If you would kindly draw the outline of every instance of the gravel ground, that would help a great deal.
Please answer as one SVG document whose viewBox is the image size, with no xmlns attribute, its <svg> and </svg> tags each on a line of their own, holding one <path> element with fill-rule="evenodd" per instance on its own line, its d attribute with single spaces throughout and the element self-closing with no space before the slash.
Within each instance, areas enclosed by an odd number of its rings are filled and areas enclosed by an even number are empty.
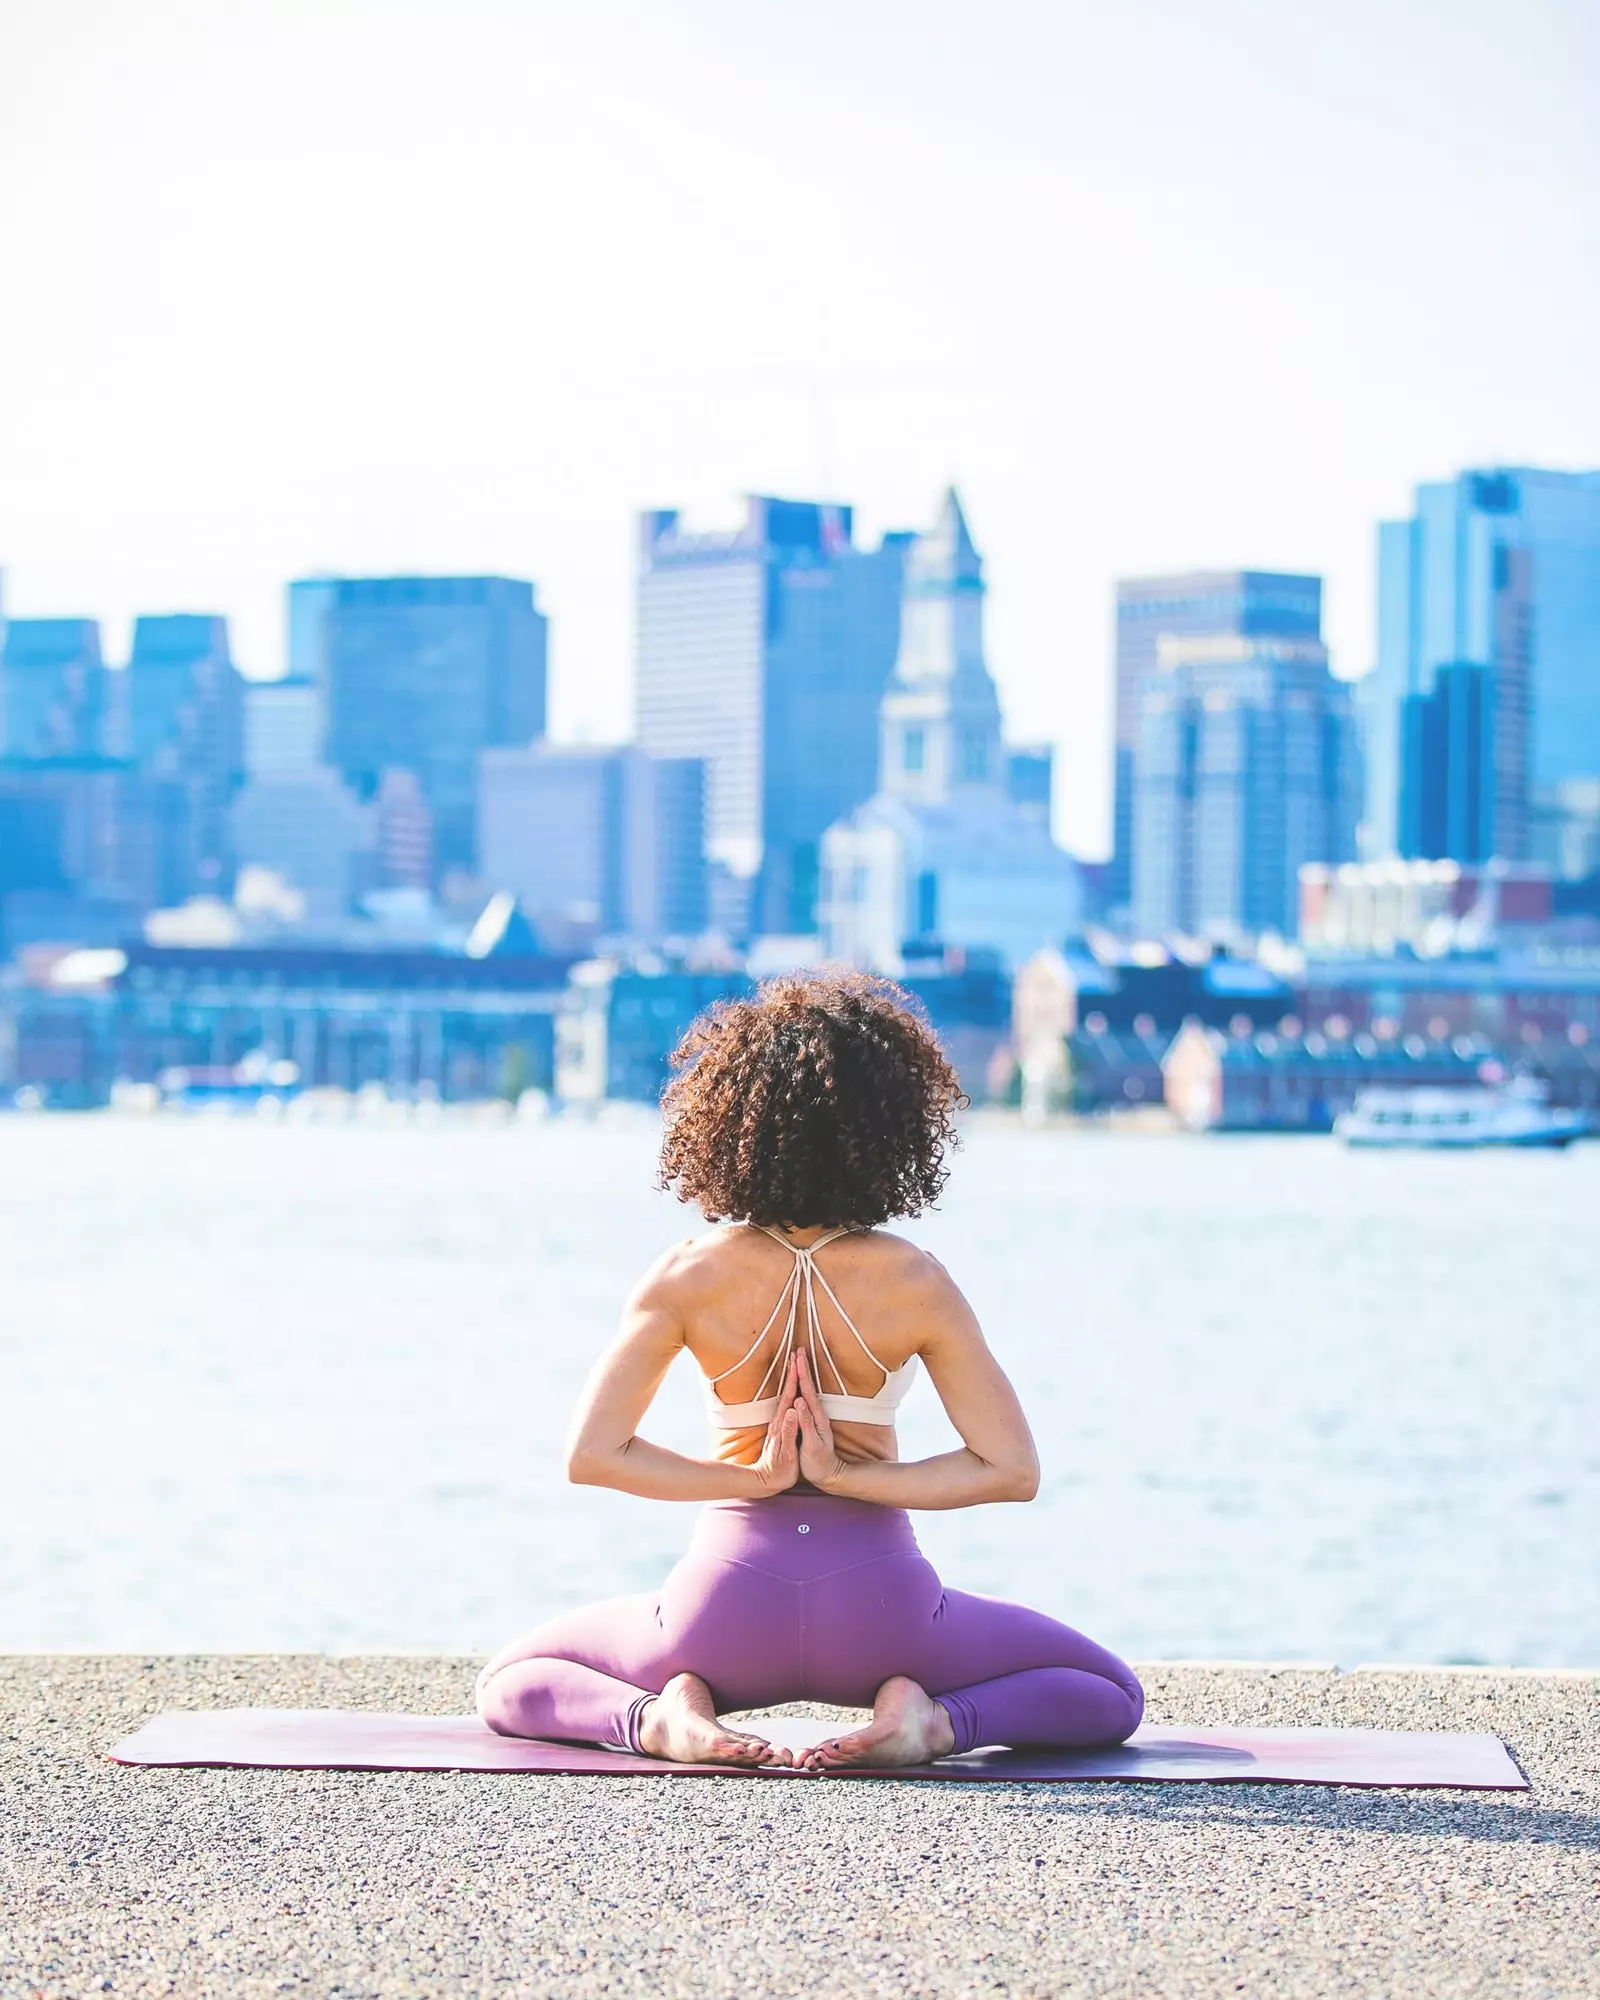
<svg viewBox="0 0 1600 2000">
<path fill-rule="evenodd" d="M 315 1995 L 1022 1996 L 1404 1995 L 1409 2000 L 1600 1994 L 1600 1674 L 1166 1665 L 1145 1669 L 1153 1721 L 1487 1729 L 1505 1736 L 1533 1783 L 1532 1795 L 1378 1792 L 1243 1785 L 954 1786 L 469 1775 L 124 1769 L 104 1761 L 106 1747 L 159 1709 L 184 1706 L 363 1706 L 460 1713 L 469 1706 L 474 1662 L 439 1657 L 0 1657 L 0 1995 Z"/>
</svg>

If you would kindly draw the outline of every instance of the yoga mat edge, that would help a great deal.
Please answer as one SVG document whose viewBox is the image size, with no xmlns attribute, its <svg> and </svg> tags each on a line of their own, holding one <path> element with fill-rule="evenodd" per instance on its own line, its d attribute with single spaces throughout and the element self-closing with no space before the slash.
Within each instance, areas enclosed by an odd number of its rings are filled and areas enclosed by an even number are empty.
<svg viewBox="0 0 1600 2000">
<path fill-rule="evenodd" d="M 1484 1733 L 1315 1729 L 1179 1729 L 1146 1725 L 1126 1745 L 1084 1750 L 981 1750 L 931 1766 L 831 1771 L 827 1777 L 958 1782 L 1221 1782 L 1314 1784 L 1366 1788 L 1526 1791 L 1530 1786 L 1499 1737 Z M 473 1717 L 414 1716 L 363 1711 L 238 1709 L 170 1712 L 156 1716 L 108 1751 L 111 1760 L 126 1766 L 491 1772 L 613 1776 L 806 1778 L 790 1768 L 667 1763 L 623 1751 L 495 1735 Z M 770 1739 L 797 1750 L 828 1735 L 838 1725 L 776 1717 L 761 1726 Z"/>
</svg>

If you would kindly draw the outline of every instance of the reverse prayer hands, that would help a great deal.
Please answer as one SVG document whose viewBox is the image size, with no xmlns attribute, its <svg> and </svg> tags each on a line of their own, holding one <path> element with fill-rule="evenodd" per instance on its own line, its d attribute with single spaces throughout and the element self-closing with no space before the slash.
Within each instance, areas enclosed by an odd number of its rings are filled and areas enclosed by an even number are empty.
<svg viewBox="0 0 1600 2000">
<path fill-rule="evenodd" d="M 820 1491 L 827 1491 L 847 1473 L 849 1468 L 836 1449 L 831 1421 L 823 1409 L 807 1352 L 799 1348 L 791 1359 L 794 1387 L 793 1407 L 798 1417 L 799 1475 Z"/>
<path fill-rule="evenodd" d="M 791 1355 L 778 1391 L 778 1405 L 768 1426 L 760 1458 L 753 1469 L 766 1496 L 787 1491 L 802 1478 L 817 1490 L 828 1491 L 847 1473 L 848 1467 L 837 1451 L 831 1422 L 823 1409 L 807 1353 L 802 1348 Z"/>
</svg>

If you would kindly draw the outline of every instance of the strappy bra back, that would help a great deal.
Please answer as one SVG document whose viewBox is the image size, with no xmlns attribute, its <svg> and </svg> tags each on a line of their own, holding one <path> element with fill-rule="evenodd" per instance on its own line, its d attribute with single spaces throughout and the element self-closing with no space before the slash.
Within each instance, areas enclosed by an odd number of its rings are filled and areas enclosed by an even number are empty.
<svg viewBox="0 0 1600 2000">
<path fill-rule="evenodd" d="M 765 1225 L 753 1225 L 791 1252 L 795 1262 L 766 1324 L 741 1360 L 706 1383 L 708 1407 L 712 1420 L 720 1428 L 733 1430 L 769 1424 L 778 1407 L 778 1391 L 797 1343 L 808 1352 L 823 1411 L 830 1420 L 893 1426 L 897 1409 L 911 1387 L 919 1364 L 913 1354 L 901 1368 L 891 1370 L 874 1354 L 850 1318 L 815 1262 L 816 1251 L 854 1232 L 846 1228 L 834 1229 L 802 1248 Z M 849 1395 L 822 1328 L 817 1301 L 818 1287 L 866 1359 L 882 1373 L 884 1380 L 872 1397 Z M 755 1357 L 781 1317 L 784 1329 L 773 1357 L 751 1401 L 735 1404 L 723 1402 L 717 1386 Z"/>
</svg>

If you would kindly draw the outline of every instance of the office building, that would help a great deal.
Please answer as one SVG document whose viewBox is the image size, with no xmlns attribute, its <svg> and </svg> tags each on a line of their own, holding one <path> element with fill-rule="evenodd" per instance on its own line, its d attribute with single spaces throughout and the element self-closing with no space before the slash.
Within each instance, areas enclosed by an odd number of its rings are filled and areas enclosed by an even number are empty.
<svg viewBox="0 0 1600 2000">
<path fill-rule="evenodd" d="M 215 892 L 229 887 L 232 871 L 227 811 L 243 775 L 243 682 L 231 658 L 226 620 L 218 615 L 140 616 L 135 623 L 132 651 L 121 689 L 124 748 L 137 768 L 151 777 L 179 783 L 189 796 L 190 890 Z"/>
<path fill-rule="evenodd" d="M 108 741 L 109 686 L 102 658 L 98 623 L 90 618 L 12 619 L 4 624 L 0 660 L 0 754 L 9 759 L 45 759 L 95 757 L 116 746 Z"/>
<path fill-rule="evenodd" d="M 249 684 L 244 691 L 244 762 L 247 775 L 253 779 L 303 773 L 321 765 L 325 727 L 322 692 L 314 680 L 286 677 L 274 681 Z"/>
<path fill-rule="evenodd" d="M 704 859 L 704 766 L 696 759 L 658 758 L 634 747 L 598 748 L 539 743 L 524 749 L 487 750 L 481 762 L 479 844 L 481 874 L 492 890 L 511 892 L 538 936 L 561 947 L 586 947 L 602 936 L 652 942 L 698 934 L 706 926 L 706 875 Z"/>
<path fill-rule="evenodd" d="M 358 800 L 336 771 L 322 765 L 252 777 L 231 806 L 231 841 L 238 868 L 262 868 L 278 876 L 304 900 L 304 924 L 311 930 L 336 930 L 361 894 L 379 884 L 377 805 Z"/>
<path fill-rule="evenodd" d="M 1503 467 L 1418 486 L 1412 517 L 1379 526 L 1376 662 L 1360 689 L 1367 773 L 1363 847 L 1369 857 L 1538 860 L 1561 869 L 1587 850 L 1591 784 L 1600 777 L 1600 474 Z"/>
<path fill-rule="evenodd" d="M 1106 898 L 1112 911 L 1126 911 L 1133 895 L 1136 861 L 1135 766 L 1142 721 L 1143 690 L 1149 677 L 1160 670 L 1162 641 L 1177 639 L 1261 637 L 1317 640 L 1321 627 L 1321 581 L 1319 577 L 1240 570 L 1190 573 L 1122 580 L 1116 586 L 1114 739 L 1115 743 L 1113 856 Z"/>
<path fill-rule="evenodd" d="M 1178 933 L 1229 941 L 1268 931 L 1292 936 L 1297 918 L 1299 870 L 1309 862 L 1340 862 L 1353 856 L 1359 797 L 1359 764 L 1350 689 L 1331 675 L 1321 640 L 1232 636 L 1162 640 L 1156 671 L 1146 678 L 1137 751 L 1134 817 L 1134 920 L 1141 933 L 1154 939 Z"/>
<path fill-rule="evenodd" d="M 1521 742 L 1511 755 L 1510 675 L 1474 663 L 1454 662 L 1436 669 L 1429 692 L 1406 694 L 1400 705 L 1400 784 L 1399 849 L 1402 856 L 1480 864 L 1498 856 L 1502 845 L 1525 853 L 1528 842 L 1528 808 Z"/>
<path fill-rule="evenodd" d="M 141 773 L 128 760 L 84 756 L 0 760 L 0 897 L 19 891 L 43 892 L 62 899 L 65 934 L 71 936 L 73 901 L 119 905 L 137 913 L 181 901 L 190 891 L 192 860 L 190 800 L 181 782 Z"/>
<path fill-rule="evenodd" d="M 433 819 L 433 865 L 436 873 L 475 868 L 478 757 L 486 747 L 526 745 L 545 728 L 547 632 L 530 583 L 498 577 L 400 578 L 377 579 L 313 578 L 291 584 L 289 592 L 290 674 L 319 688 L 326 708 L 325 757 L 364 800 L 374 798 L 388 768 L 414 772 Z"/>
<path fill-rule="evenodd" d="M 1048 745 L 1010 747 L 1005 753 L 1008 792 L 1015 805 L 1048 827 L 1052 823 L 1054 750 Z"/>
<path fill-rule="evenodd" d="M 889 534 L 875 551 L 855 547 L 849 507 L 750 497 L 743 526 L 727 534 L 689 533 L 675 511 L 646 513 L 641 524 L 636 673 L 638 742 L 653 756 L 702 759 L 706 772 L 706 842 L 726 925 L 736 933 L 809 934 L 816 926 L 819 845 L 825 828 L 873 793 L 878 761 L 878 707 L 896 657 L 901 577 L 909 536 Z"/>
<path fill-rule="evenodd" d="M 377 834 L 376 846 L 378 886 L 387 889 L 399 888 L 427 891 L 433 878 L 434 820 L 426 797 L 415 772 L 392 766 L 381 773 L 374 799 Z"/>
<path fill-rule="evenodd" d="M 1076 863 L 1054 844 L 1038 812 L 1014 800 L 1001 736 L 999 702 L 983 656 L 983 570 L 955 492 L 950 491 L 932 530 L 914 540 L 906 560 L 899 646 L 894 673 L 880 705 L 880 773 L 876 794 L 827 830 L 823 840 L 822 936 L 828 955 L 895 975 L 930 958 L 986 952 L 1009 969 L 1078 926 L 1081 898 Z"/>
</svg>

